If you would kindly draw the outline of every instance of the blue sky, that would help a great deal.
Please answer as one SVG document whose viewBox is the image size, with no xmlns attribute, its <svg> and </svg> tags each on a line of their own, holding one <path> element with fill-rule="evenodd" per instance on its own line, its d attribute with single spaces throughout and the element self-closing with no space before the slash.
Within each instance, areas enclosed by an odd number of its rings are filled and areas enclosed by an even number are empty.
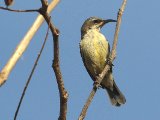
<svg viewBox="0 0 160 120">
<path fill-rule="evenodd" d="M 159 7 L 160 2 L 157 0 L 154 1 L 138 0 L 128 1 L 122 20 L 119 37 L 117 56 L 116 60 L 114 62 L 114 74 L 115 80 L 119 87 L 126 97 L 127 103 L 119 108 L 112 106 L 104 90 L 100 89 L 97 92 L 88 110 L 86 120 L 144 120 L 159 119 L 160 109 L 160 94 L 159 96 L 160 88 L 159 86 L 160 82 L 159 72 L 160 62 L 159 50 L 160 52 L 160 37 L 159 28 L 160 24 Z M 103 18 L 109 18 L 116 19 L 118 9 L 121 5 L 122 1 L 104 0 L 96 0 L 74 1 L 76 0 L 65 1 L 61 0 L 60 4 L 56 8 L 51 14 L 53 22 L 60 31 L 60 54 L 61 68 L 63 75 L 65 86 L 69 93 L 67 120 L 73 120 L 78 119 L 78 117 L 92 87 L 93 82 L 86 71 L 81 59 L 79 51 L 80 33 L 80 28 L 84 21 L 86 19 L 91 16 L 97 16 Z M 59 114 L 59 96 L 55 77 L 51 67 L 52 61 L 52 38 L 50 33 L 48 40 L 37 68 L 28 89 L 19 113 L 18 120 L 49 120 L 57 119 Z M 47 29 L 46 23 L 45 22 L 38 31 L 31 42 L 27 50 L 23 55 L 13 70 L 4 86 L 0 87 L 0 120 L 12 120 L 20 97 L 27 78 L 30 72 L 43 40 Z M 1 42 L 0 47 L 0 69 L 2 69 L 17 45 L 30 27 L 38 14 L 36 13 L 16 13 L 0 10 L 0 38 Z M 40 1 L 34 2 L 31 0 L 24 1 L 16 0 L 11 8 L 16 9 L 23 9 L 40 8 Z M 115 26 L 115 23 L 104 26 L 102 31 L 112 45 Z M 4 6 L 3 1 L 0 1 L 0 6 Z"/>
</svg>

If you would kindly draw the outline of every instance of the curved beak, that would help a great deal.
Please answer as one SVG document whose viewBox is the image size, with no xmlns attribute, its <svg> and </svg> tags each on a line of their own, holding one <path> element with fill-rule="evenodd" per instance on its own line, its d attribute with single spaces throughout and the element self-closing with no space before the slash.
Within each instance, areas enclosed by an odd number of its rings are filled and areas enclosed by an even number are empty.
<svg viewBox="0 0 160 120">
<path fill-rule="evenodd" d="M 117 22 L 117 20 L 109 19 L 105 20 L 103 20 L 104 24 L 111 22 Z"/>
<path fill-rule="evenodd" d="M 104 19 L 101 23 L 100 27 L 101 27 L 107 23 L 112 22 L 117 22 L 117 20 L 109 19 L 105 20 Z"/>
</svg>

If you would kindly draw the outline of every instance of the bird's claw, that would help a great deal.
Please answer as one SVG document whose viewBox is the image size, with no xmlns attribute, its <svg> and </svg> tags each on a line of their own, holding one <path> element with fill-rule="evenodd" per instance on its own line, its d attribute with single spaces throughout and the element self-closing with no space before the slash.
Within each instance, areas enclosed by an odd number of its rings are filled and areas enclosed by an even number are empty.
<svg viewBox="0 0 160 120">
<path fill-rule="evenodd" d="M 111 61 L 111 58 L 109 57 L 106 62 L 110 67 L 114 66 Z"/>
<path fill-rule="evenodd" d="M 102 87 L 99 82 L 99 81 L 96 80 L 96 82 L 95 80 L 93 85 L 97 88 L 100 89 L 98 88 L 102 88 Z"/>
</svg>

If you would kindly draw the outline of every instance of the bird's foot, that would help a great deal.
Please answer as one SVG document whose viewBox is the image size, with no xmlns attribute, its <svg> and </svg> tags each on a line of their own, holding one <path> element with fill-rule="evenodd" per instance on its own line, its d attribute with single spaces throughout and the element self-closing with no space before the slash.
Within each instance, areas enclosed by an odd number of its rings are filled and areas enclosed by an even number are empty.
<svg viewBox="0 0 160 120">
<path fill-rule="evenodd" d="M 102 88 L 102 87 L 98 80 L 94 81 L 94 84 L 93 84 L 96 88 L 100 89 L 98 88 Z"/>
<path fill-rule="evenodd" d="M 109 57 L 106 62 L 110 67 L 114 66 L 112 62 L 111 63 L 111 58 Z"/>
</svg>

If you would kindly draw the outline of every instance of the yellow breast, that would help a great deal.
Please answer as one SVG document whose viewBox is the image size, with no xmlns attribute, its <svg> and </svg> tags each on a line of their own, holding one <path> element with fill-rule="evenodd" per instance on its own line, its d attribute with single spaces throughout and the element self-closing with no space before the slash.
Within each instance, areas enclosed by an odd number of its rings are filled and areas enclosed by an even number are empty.
<svg viewBox="0 0 160 120">
<path fill-rule="evenodd" d="M 105 38 L 104 35 L 99 32 L 95 30 L 90 30 L 92 31 L 88 31 L 88 32 L 83 38 L 80 43 L 80 47 L 83 60 L 86 63 L 84 63 L 86 67 L 90 72 L 92 75 L 96 76 L 96 75 L 101 73 L 106 64 L 106 60 L 109 53 L 108 49 L 109 45 L 108 47 L 108 42 Z"/>
</svg>

